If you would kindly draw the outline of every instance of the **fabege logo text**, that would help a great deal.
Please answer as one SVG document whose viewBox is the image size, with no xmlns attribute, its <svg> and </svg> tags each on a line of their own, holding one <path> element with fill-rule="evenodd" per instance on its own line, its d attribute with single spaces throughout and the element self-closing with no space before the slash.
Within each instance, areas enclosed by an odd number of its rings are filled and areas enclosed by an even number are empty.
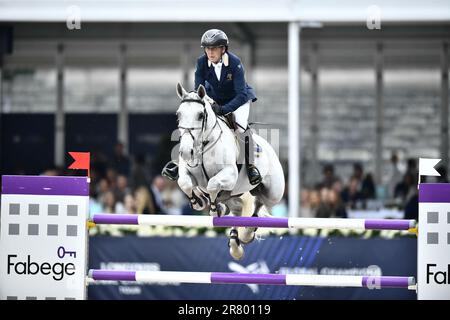
<svg viewBox="0 0 450 320">
<path fill-rule="evenodd" d="M 75 264 L 70 262 L 69 263 L 59 262 L 49 263 L 51 262 L 39 262 L 33 261 L 31 255 L 27 255 L 25 260 L 18 258 L 18 254 L 8 254 L 7 259 L 7 274 L 9 275 L 13 273 L 20 275 L 40 275 L 51 276 L 55 281 L 59 281 L 63 280 L 65 276 L 70 276 L 74 275 L 76 271 Z M 62 247 L 57 248 L 57 255 L 60 260 L 65 256 L 75 258 L 76 254 L 75 251 L 67 251 Z"/>
<path fill-rule="evenodd" d="M 434 281 L 434 283 L 439 284 L 450 284 L 450 264 L 447 265 L 447 270 L 445 271 L 440 270 L 436 271 L 437 264 L 427 264 L 427 284 L 430 284 L 430 281 Z"/>
</svg>

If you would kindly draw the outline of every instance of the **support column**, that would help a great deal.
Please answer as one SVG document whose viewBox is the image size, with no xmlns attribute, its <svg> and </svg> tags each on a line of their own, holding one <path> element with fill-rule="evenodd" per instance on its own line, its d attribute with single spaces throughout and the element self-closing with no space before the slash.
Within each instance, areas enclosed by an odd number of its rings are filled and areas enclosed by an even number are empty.
<svg viewBox="0 0 450 320">
<path fill-rule="evenodd" d="M 449 76 L 448 71 L 449 67 L 448 54 L 448 42 L 444 42 L 442 46 L 441 59 L 441 126 L 441 138 L 440 157 L 442 160 L 442 165 L 448 167 L 449 163 L 449 118 L 449 103 L 448 99 L 449 91 Z"/>
<path fill-rule="evenodd" d="M 382 140 L 383 138 L 384 114 L 383 95 L 383 45 L 380 43 L 377 44 L 375 59 L 376 83 L 376 134 L 375 157 L 375 180 L 377 184 L 382 182 L 383 148 Z"/>
<path fill-rule="evenodd" d="M 129 125 L 128 127 L 129 120 L 127 104 L 127 67 L 126 56 L 127 48 L 125 44 L 121 44 L 119 52 L 119 69 L 120 75 L 119 96 L 120 106 L 118 118 L 118 141 L 123 143 L 124 147 L 124 152 L 126 155 L 129 151 L 129 137 L 128 133 Z"/>
<path fill-rule="evenodd" d="M 235 31 L 238 36 L 240 44 L 242 45 L 243 51 L 242 55 L 243 57 L 243 63 L 245 68 L 246 76 L 246 80 L 250 85 L 254 86 L 253 81 L 253 72 L 255 64 L 255 54 L 256 40 L 256 36 L 251 30 L 246 23 L 233 23 L 231 26 Z"/>
<path fill-rule="evenodd" d="M 288 73 L 289 77 L 288 100 L 289 108 L 288 113 L 289 117 L 288 126 L 288 138 L 289 156 L 288 160 L 289 170 L 289 217 L 298 217 L 300 205 L 300 158 L 301 160 L 300 151 L 300 79 L 300 36 L 301 34 L 299 22 L 290 22 L 288 26 Z"/>
<path fill-rule="evenodd" d="M 57 48 L 56 61 L 57 81 L 56 88 L 57 100 L 57 107 L 55 117 L 55 132 L 54 161 L 56 166 L 60 167 L 64 167 L 65 151 L 65 123 L 64 100 L 64 44 L 58 44 Z"/>
<path fill-rule="evenodd" d="M 311 128 L 310 126 L 311 134 L 311 170 L 314 177 L 321 177 L 320 170 L 318 159 L 318 140 L 319 126 L 318 117 L 319 113 L 318 92 L 318 47 L 317 43 L 313 43 L 312 46 L 310 56 L 311 83 L 311 106 L 312 110 L 311 117 Z"/>
<path fill-rule="evenodd" d="M 194 87 L 194 81 L 192 76 L 190 73 L 191 66 L 192 62 L 190 51 L 190 47 L 189 43 L 184 43 L 183 48 L 181 52 L 180 58 L 180 62 L 182 73 L 182 83 L 181 83 L 188 91 L 196 89 Z"/>
<path fill-rule="evenodd" d="M 253 80 L 254 60 L 254 45 L 250 44 L 251 43 L 246 43 L 243 48 L 244 56 L 245 75 L 247 83 L 254 87 Z"/>
</svg>

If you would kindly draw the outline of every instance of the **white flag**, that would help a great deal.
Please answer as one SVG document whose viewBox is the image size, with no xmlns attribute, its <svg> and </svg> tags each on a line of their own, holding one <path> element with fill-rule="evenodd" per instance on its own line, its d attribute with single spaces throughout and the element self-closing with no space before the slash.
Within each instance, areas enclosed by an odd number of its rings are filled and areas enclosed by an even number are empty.
<svg viewBox="0 0 450 320">
<path fill-rule="evenodd" d="M 420 175 L 433 176 L 440 176 L 440 175 L 434 168 L 441 159 L 435 159 L 419 158 L 419 177 Z"/>
</svg>

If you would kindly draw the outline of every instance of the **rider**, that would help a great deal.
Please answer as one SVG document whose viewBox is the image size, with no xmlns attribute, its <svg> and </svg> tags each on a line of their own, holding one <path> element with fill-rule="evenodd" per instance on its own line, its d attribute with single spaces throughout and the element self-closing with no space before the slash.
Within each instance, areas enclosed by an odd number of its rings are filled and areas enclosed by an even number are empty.
<svg viewBox="0 0 450 320">
<path fill-rule="evenodd" d="M 204 50 L 204 54 L 198 58 L 195 73 L 195 90 L 200 84 L 205 86 L 208 95 L 215 101 L 211 107 L 217 115 L 224 116 L 228 116 L 232 113 L 235 117 L 235 122 L 237 129 L 237 133 L 243 136 L 245 141 L 245 162 L 249 180 L 252 185 L 259 184 L 262 179 L 259 171 L 254 164 L 254 159 L 253 152 L 254 148 L 252 132 L 248 125 L 250 103 L 256 101 L 256 97 L 253 89 L 245 82 L 244 69 L 239 57 L 228 51 L 228 47 L 229 43 L 227 35 L 222 31 L 217 29 L 210 29 L 204 33 L 201 39 L 201 45 Z M 163 170 L 163 175 L 175 181 L 178 174 L 176 165 L 171 161 Z"/>
</svg>

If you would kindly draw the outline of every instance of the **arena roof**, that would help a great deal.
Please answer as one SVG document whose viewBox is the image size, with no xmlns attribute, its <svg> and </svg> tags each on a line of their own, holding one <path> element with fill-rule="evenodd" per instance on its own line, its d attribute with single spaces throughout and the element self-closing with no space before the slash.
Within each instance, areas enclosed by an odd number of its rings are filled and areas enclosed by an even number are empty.
<svg viewBox="0 0 450 320">
<path fill-rule="evenodd" d="M 373 0 L 276 0 L 228 0 L 224 2 L 215 2 L 200 0 L 191 0 L 187 1 L 177 0 L 129 0 L 125 1 L 115 0 L 100 0 L 95 1 L 83 0 L 0 0 L 0 21 L 45 22 L 60 22 L 65 21 L 70 13 L 70 7 L 75 5 L 80 9 L 81 19 L 85 22 L 231 22 L 276 22 L 299 21 L 316 21 L 324 23 L 365 23 L 374 3 Z M 434 0 L 430 1 L 412 0 L 377 0 L 376 4 L 380 11 L 380 15 L 383 23 L 415 23 L 446 22 L 450 21 L 450 5 L 448 0 Z"/>
</svg>

